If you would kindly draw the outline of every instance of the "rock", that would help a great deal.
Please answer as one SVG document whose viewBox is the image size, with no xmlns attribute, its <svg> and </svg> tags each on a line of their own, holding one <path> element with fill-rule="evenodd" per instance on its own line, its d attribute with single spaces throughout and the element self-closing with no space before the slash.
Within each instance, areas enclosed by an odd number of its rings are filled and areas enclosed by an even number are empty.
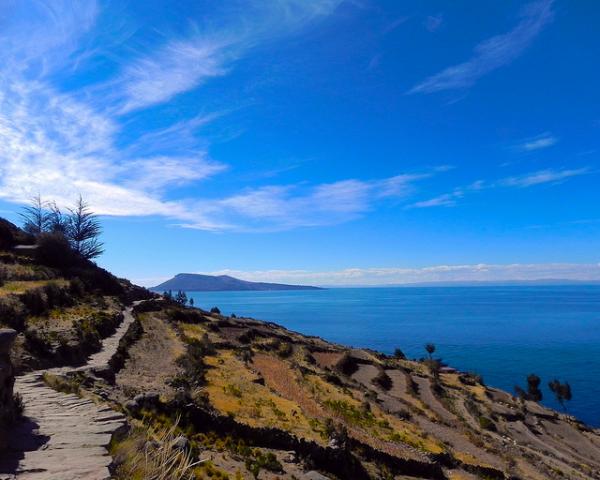
<svg viewBox="0 0 600 480">
<path fill-rule="evenodd" d="M 286 451 L 282 458 L 283 462 L 288 463 L 297 463 L 298 460 L 295 451 L 288 451 L 287 453 Z"/>
<path fill-rule="evenodd" d="M 325 476 L 320 473 L 316 471 L 310 471 L 301 476 L 302 480 L 330 480 L 330 478 Z"/>
<path fill-rule="evenodd" d="M 333 438 L 329 441 L 328 446 L 328 447 L 333 449 L 337 449 L 341 448 L 341 447 L 337 439 L 335 438 Z"/>
<path fill-rule="evenodd" d="M 125 403 L 125 408 L 132 413 L 134 413 L 138 411 L 140 407 L 138 403 L 134 400 L 130 400 Z"/>
<path fill-rule="evenodd" d="M 149 392 L 136 395 L 133 400 L 141 407 L 148 408 L 152 408 L 158 405 L 159 401 L 159 394 L 154 392 Z"/>
<path fill-rule="evenodd" d="M 153 406 L 158 404 L 159 402 L 159 394 L 155 392 L 149 392 L 145 394 L 145 401 L 148 405 L 152 405 Z"/>
<path fill-rule="evenodd" d="M 183 450 L 187 450 L 189 447 L 189 440 L 184 436 L 179 436 L 173 440 L 173 442 L 172 446 L 174 449 Z"/>
<path fill-rule="evenodd" d="M 16 330 L 10 329 L 0 329 L 0 356 L 8 355 L 16 338 L 17 334 Z"/>
</svg>

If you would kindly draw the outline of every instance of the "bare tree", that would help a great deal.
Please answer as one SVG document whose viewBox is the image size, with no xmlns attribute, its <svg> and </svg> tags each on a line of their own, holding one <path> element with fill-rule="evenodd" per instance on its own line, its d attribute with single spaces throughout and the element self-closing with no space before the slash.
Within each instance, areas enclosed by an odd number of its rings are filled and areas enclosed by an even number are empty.
<svg viewBox="0 0 600 480">
<path fill-rule="evenodd" d="M 66 230 L 66 235 L 75 251 L 87 259 L 95 258 L 104 252 L 103 245 L 98 238 L 101 232 L 101 226 L 96 215 L 90 210 L 89 206 L 80 195 L 75 207 L 69 210 L 70 213 Z"/>
<path fill-rule="evenodd" d="M 47 203 L 42 201 L 40 194 L 32 197 L 30 205 L 23 208 L 23 212 L 19 214 L 23 221 L 23 230 L 32 235 L 38 236 L 39 235 L 47 230 L 49 222 L 49 215 L 47 209 Z"/>
</svg>

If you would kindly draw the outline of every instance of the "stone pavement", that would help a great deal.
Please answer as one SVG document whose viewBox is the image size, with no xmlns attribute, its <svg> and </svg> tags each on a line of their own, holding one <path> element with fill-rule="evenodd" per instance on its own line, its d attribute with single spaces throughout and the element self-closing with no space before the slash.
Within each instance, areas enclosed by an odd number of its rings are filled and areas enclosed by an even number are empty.
<svg viewBox="0 0 600 480">
<path fill-rule="evenodd" d="M 131 309 L 123 311 L 124 319 L 114 335 L 103 340 L 101 351 L 91 356 L 83 367 L 73 368 L 66 367 L 37 371 L 16 378 L 14 390 L 21 395 L 25 406 L 25 421 L 16 426 L 8 436 L 9 450 L 0 454 L 0 480 L 99 480 L 110 479 L 109 466 L 112 461 L 107 449 L 113 434 L 126 426 L 125 417 L 109 408 L 71 394 L 57 392 L 44 383 L 42 377 L 45 372 L 61 375 L 73 372 L 108 368 L 108 362 L 116 352 L 119 342 L 134 321 Z"/>
</svg>

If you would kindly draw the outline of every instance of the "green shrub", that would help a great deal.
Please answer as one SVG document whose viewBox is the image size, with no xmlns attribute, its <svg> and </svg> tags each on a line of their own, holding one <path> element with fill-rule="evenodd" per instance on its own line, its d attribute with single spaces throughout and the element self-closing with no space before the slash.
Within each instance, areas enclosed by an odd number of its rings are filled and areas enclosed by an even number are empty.
<svg viewBox="0 0 600 480">
<path fill-rule="evenodd" d="M 375 421 L 375 417 L 371 411 L 356 407 L 355 405 L 343 400 L 325 400 L 324 405 L 341 417 L 348 423 L 361 426 L 366 426 L 373 425 Z"/>
<path fill-rule="evenodd" d="M 10 295 L 12 296 L 0 297 L 0 323 L 5 325 L 18 331 L 23 331 L 25 324 L 25 310 L 21 301 L 17 297 Z"/>
<path fill-rule="evenodd" d="M 38 246 L 35 253 L 37 262 L 50 267 L 61 269 L 72 267 L 78 262 L 78 256 L 71 248 L 68 241 L 65 236 L 59 233 L 44 233 L 38 237 L 37 242 Z"/>
<path fill-rule="evenodd" d="M 36 288 L 27 291 L 20 295 L 21 301 L 32 315 L 40 315 L 44 313 L 48 310 L 48 298 L 43 288 Z"/>
</svg>

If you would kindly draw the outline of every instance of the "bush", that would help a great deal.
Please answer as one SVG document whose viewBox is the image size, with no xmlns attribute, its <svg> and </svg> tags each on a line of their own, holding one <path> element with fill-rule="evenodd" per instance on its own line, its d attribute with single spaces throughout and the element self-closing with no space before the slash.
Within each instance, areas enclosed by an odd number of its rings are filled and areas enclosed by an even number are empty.
<svg viewBox="0 0 600 480">
<path fill-rule="evenodd" d="M 346 351 L 338 361 L 335 366 L 335 369 L 345 375 L 350 376 L 358 370 L 358 364 L 355 358 L 351 357 Z"/>
<path fill-rule="evenodd" d="M 173 387 L 181 387 L 188 388 L 201 386 L 205 384 L 205 377 L 207 366 L 204 361 L 204 356 L 215 354 L 215 348 L 205 333 L 202 340 L 191 339 L 187 339 L 189 342 L 186 353 L 176 360 L 177 365 L 181 367 L 183 371 L 182 375 L 178 375 L 171 383 Z"/>
<path fill-rule="evenodd" d="M 400 348 L 396 348 L 393 355 L 396 359 L 405 360 L 406 358 L 405 354 L 403 352 Z"/>
<path fill-rule="evenodd" d="M 76 278 L 71 279 L 70 283 L 69 288 L 70 293 L 75 297 L 83 297 L 85 294 L 85 286 L 83 282 L 78 277 L 74 277 Z"/>
<path fill-rule="evenodd" d="M 169 312 L 169 316 L 172 321 L 176 321 L 191 324 L 204 323 L 207 321 L 200 312 L 196 309 L 173 308 Z M 144 305 L 151 302 L 146 302 L 141 305 Z"/>
<path fill-rule="evenodd" d="M 387 391 L 391 389 L 393 385 L 392 379 L 389 376 L 382 368 L 377 375 L 372 379 L 372 383 L 378 386 Z"/>
<path fill-rule="evenodd" d="M 220 309 L 219 308 L 215 306 L 216 307 L 211 308 L 210 311 L 211 314 L 216 314 L 220 315 L 221 313 Z"/>
<path fill-rule="evenodd" d="M 5 297 L 0 297 L 0 323 L 5 325 L 18 331 L 23 331 L 25 324 L 25 310 L 23 304 L 14 296 L 9 296 Z"/>
<path fill-rule="evenodd" d="M 8 224 L 9 223 L 0 218 L 0 250 L 7 250 L 13 247 L 16 243 L 12 229 L 11 229 Z"/>
<path fill-rule="evenodd" d="M 32 315 L 40 315 L 44 313 L 48 310 L 48 298 L 43 288 L 36 288 L 27 291 L 20 295 L 21 301 Z"/>
<path fill-rule="evenodd" d="M 51 350 L 51 346 L 48 340 L 40 335 L 36 330 L 27 329 L 24 333 L 25 341 L 25 345 L 28 351 L 38 356 L 46 356 L 50 354 Z"/>
<path fill-rule="evenodd" d="M 279 347 L 276 354 L 283 358 L 287 358 L 291 356 L 294 350 L 291 344 L 287 342 L 282 342 Z"/>
<path fill-rule="evenodd" d="M 98 267 L 91 262 L 87 261 L 84 266 L 71 269 L 67 272 L 70 277 L 78 277 L 84 284 L 86 291 L 91 292 L 99 292 L 108 295 L 119 295 L 123 294 L 124 290 L 122 285 L 117 278 L 104 269 Z"/>
<path fill-rule="evenodd" d="M 479 420 L 479 424 L 481 428 L 490 431 L 495 431 L 497 430 L 496 426 L 492 420 L 487 417 L 483 416 L 480 416 L 478 420 Z"/>
<path fill-rule="evenodd" d="M 69 294 L 66 289 L 62 288 L 55 282 L 51 282 L 43 287 L 43 291 L 46 296 L 49 309 L 56 307 L 65 306 L 71 306 L 75 303 L 72 298 Z"/>
<path fill-rule="evenodd" d="M 37 262 L 50 267 L 62 269 L 68 268 L 74 266 L 78 260 L 78 256 L 71 248 L 67 239 L 61 234 L 54 234 L 46 233 L 39 236 L 38 241 L 38 246 L 36 252 L 36 258 Z"/>
</svg>

